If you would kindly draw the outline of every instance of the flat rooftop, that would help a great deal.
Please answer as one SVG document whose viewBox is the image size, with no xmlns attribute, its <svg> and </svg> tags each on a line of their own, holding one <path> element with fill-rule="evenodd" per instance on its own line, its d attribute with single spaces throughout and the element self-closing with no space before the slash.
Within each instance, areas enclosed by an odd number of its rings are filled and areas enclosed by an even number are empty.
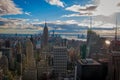
<svg viewBox="0 0 120 80">
<path fill-rule="evenodd" d="M 82 65 L 102 65 L 100 63 L 92 59 L 81 59 L 77 61 Z"/>
</svg>

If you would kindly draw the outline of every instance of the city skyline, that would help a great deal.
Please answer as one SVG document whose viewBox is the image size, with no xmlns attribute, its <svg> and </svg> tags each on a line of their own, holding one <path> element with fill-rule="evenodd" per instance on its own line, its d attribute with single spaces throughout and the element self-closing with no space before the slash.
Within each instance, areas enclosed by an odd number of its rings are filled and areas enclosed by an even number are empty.
<svg viewBox="0 0 120 80">
<path fill-rule="evenodd" d="M 0 80 L 119 80 L 120 78 L 120 62 L 119 64 L 120 58 L 120 0 L 0 0 Z"/>
<path fill-rule="evenodd" d="M 120 0 L 115 1 L 111 0 L 69 0 L 35 0 L 37 1 L 31 0 L 5 0 L 1 0 L 0 3 L 0 29 L 1 33 L 17 33 L 15 32 L 22 33 L 38 33 L 38 32 L 43 30 L 45 21 L 46 20 L 48 25 L 48 29 L 52 31 L 52 30 L 56 30 L 56 33 L 60 34 L 63 33 L 68 34 L 72 33 L 74 34 L 78 34 L 82 33 L 85 34 L 87 29 L 90 25 L 89 17 L 92 16 L 92 26 L 98 33 L 99 34 L 105 34 L 114 33 L 114 28 L 116 25 L 116 17 L 117 15 L 118 27 L 120 27 L 120 22 L 119 24 L 120 18 Z M 99 30 L 101 31 L 98 32 L 98 29 Z"/>
</svg>

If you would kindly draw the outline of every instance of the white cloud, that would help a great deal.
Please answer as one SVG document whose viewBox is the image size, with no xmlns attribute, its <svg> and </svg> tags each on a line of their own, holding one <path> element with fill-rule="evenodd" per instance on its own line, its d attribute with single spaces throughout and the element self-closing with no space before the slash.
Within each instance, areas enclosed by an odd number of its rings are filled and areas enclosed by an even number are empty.
<svg viewBox="0 0 120 80">
<path fill-rule="evenodd" d="M 24 14 L 29 15 L 27 16 L 31 16 L 31 12 L 25 12 Z"/>
<path fill-rule="evenodd" d="M 67 24 L 75 24 L 79 23 L 75 20 L 68 20 L 64 22 Z"/>
<path fill-rule="evenodd" d="M 66 25 L 75 24 L 79 23 L 75 20 L 67 20 L 65 21 L 57 20 L 55 21 L 47 21 L 48 24 L 52 24 L 61 25 Z M 42 22 L 35 22 L 32 24 L 45 24 L 45 21 L 40 21 Z"/>
<path fill-rule="evenodd" d="M 68 35 L 73 35 L 82 34 L 86 34 L 87 28 L 87 26 L 91 25 L 89 24 L 89 20 L 87 19 L 86 19 L 82 21 L 71 20 L 61 21 L 62 20 L 52 21 L 48 21 L 47 23 L 49 30 L 56 30 L 55 34 L 56 32 L 56 34 L 59 33 L 57 34 Z M 25 23 L 19 22 L 19 20 L 10 19 L 14 22 L 16 23 L 7 24 L 3 26 L 0 26 L 0 33 L 26 33 L 24 34 L 29 33 L 35 33 L 43 31 L 45 21 L 44 23 L 44 21 L 40 22 L 39 21 L 34 23 Z M 109 30 L 110 27 L 111 29 L 114 24 L 106 23 L 105 23 L 101 21 L 93 21 L 93 28 L 96 28 L 96 32 L 101 35 L 112 35 L 114 32 L 114 30 Z M 108 29 L 108 30 L 104 30 L 104 28 L 109 28 Z M 102 30 L 98 29 L 100 28 L 103 28 Z M 69 38 L 72 36 L 68 36 Z M 0 21 L 2 21 L 1 19 Z"/>
<path fill-rule="evenodd" d="M 25 29 L 26 27 L 26 25 L 29 25 L 25 22 L 29 20 L 27 19 L 22 19 L 18 18 L 14 19 L 10 18 L 11 19 L 4 18 L 0 18 L 0 22 L 4 24 L 1 25 L 0 23 L 0 28 L 8 29 L 6 28 L 10 29 L 14 29 L 18 28 L 21 29 Z M 28 27 L 31 26 L 30 24 Z"/>
<path fill-rule="evenodd" d="M 64 21 L 58 20 L 56 21 L 51 21 L 47 22 L 50 23 L 60 25 L 66 25 L 75 24 L 79 23 L 75 20 L 68 20 Z"/>
<path fill-rule="evenodd" d="M 0 0 L 0 15 L 4 15 L 15 14 L 13 15 L 18 14 L 22 14 L 22 12 L 21 8 L 16 7 L 15 3 L 11 0 Z"/>
<path fill-rule="evenodd" d="M 65 10 L 76 12 L 80 12 L 79 9 L 82 8 L 83 10 L 84 7 L 79 6 L 81 5 L 72 5 L 74 6 L 67 7 Z"/>
<path fill-rule="evenodd" d="M 117 12 L 120 12 L 120 7 L 118 6 L 120 2 L 120 0 L 99 0 L 101 1 L 97 0 L 100 1 L 98 3 L 98 7 L 97 7 L 95 12 L 94 15 L 100 15 L 109 16 Z"/>
<path fill-rule="evenodd" d="M 47 0 L 45 1 L 52 5 L 56 5 L 62 7 L 64 7 L 64 3 L 60 0 Z"/>
<path fill-rule="evenodd" d="M 93 19 L 92 24 L 92 28 L 111 28 L 115 27 L 115 24 L 114 23 L 110 23 L 99 20 Z M 90 20 L 88 19 L 86 19 L 84 20 L 79 23 L 78 22 L 78 26 L 86 26 L 90 27 Z"/>
<path fill-rule="evenodd" d="M 62 15 L 61 17 L 79 17 L 81 15 L 77 14 L 70 14 L 66 15 Z"/>
<path fill-rule="evenodd" d="M 6 24 L 9 23 L 19 23 L 24 21 L 24 19 L 11 19 L 13 18 L 9 19 L 5 18 L 0 18 L 0 21 L 6 23 Z"/>
<path fill-rule="evenodd" d="M 35 30 L 25 29 L 0 29 L 0 33 L 5 34 L 17 34 L 15 33 L 20 34 L 37 34 L 35 33 L 39 30 Z"/>
<path fill-rule="evenodd" d="M 77 25 L 78 28 L 83 27 L 89 27 L 90 25 L 90 20 L 89 19 L 85 19 L 81 21 L 71 20 L 62 21 L 60 20 L 53 21 L 49 21 L 46 23 L 51 24 L 56 25 L 56 27 L 59 27 L 59 25 L 72 25 L 70 26 L 75 25 L 76 25 L 75 28 Z M 97 18 L 93 18 L 92 25 L 93 28 L 111 28 L 115 27 L 115 24 L 113 23 L 109 23 L 106 21 L 107 22 L 101 21 L 100 20 L 102 19 L 98 20 L 97 19 L 99 18 L 95 19 Z M 35 22 L 32 24 L 43 24 L 46 22 L 43 21 L 41 22 Z"/>
<path fill-rule="evenodd" d="M 60 16 L 62 17 L 76 17 L 85 16 L 89 16 L 91 14 L 87 13 L 77 13 L 75 14 L 70 14 Z"/>
<path fill-rule="evenodd" d="M 94 11 L 95 10 L 97 6 L 92 4 L 89 4 L 84 6 L 78 5 L 74 5 L 66 8 L 66 10 L 77 12 L 81 12 L 79 13 L 86 11 Z"/>
<path fill-rule="evenodd" d="M 93 2 L 95 3 L 91 4 L 87 4 L 83 6 L 79 5 L 73 5 L 69 7 L 65 8 L 65 10 L 71 11 L 79 13 L 83 13 L 81 14 L 85 15 L 83 14 L 87 15 L 86 14 L 97 16 L 98 15 L 109 16 L 114 14 L 118 12 L 120 12 L 120 0 L 94 0 Z"/>
<path fill-rule="evenodd" d="M 97 6 L 92 4 L 89 4 L 84 6 L 78 5 L 73 5 L 69 7 L 68 6 L 65 10 L 71 11 L 79 13 L 80 14 L 77 14 L 77 17 L 79 15 L 80 16 L 85 15 L 89 15 L 93 14 L 93 10 L 94 12 L 95 10 L 97 7 Z M 76 16 L 75 14 L 73 15 L 72 13 L 72 17 L 75 16 Z"/>
<path fill-rule="evenodd" d="M 65 30 L 63 28 L 59 27 L 58 26 L 57 30 Z"/>
<path fill-rule="evenodd" d="M 116 18 L 115 20 L 117 14 L 118 20 L 118 28 L 120 25 L 119 21 L 120 22 L 119 16 L 120 18 L 120 0 L 93 0 L 93 3 L 87 4 L 83 6 L 79 5 L 73 5 L 69 7 L 65 8 L 65 10 L 71 11 L 76 13 L 72 14 L 68 14 L 61 16 L 64 17 L 76 17 L 87 16 L 91 16 L 95 17 L 93 21 L 94 21 L 94 22 L 93 26 L 96 27 L 100 27 L 105 28 L 106 26 L 106 28 L 110 27 L 109 28 L 117 26 L 115 24 Z M 90 20 L 89 22 L 89 18 L 86 19 L 88 19 L 88 23 L 84 23 L 84 21 L 79 24 L 80 25 L 84 25 L 89 26 Z"/>
</svg>

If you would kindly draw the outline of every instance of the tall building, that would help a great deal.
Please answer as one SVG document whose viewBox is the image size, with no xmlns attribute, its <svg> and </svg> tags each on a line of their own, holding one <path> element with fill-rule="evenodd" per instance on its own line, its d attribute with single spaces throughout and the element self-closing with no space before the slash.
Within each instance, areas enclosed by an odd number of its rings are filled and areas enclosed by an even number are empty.
<svg viewBox="0 0 120 80">
<path fill-rule="evenodd" d="M 33 49 L 33 45 L 30 39 L 28 39 L 26 43 L 26 54 L 27 64 L 29 68 L 35 67 L 35 63 L 34 54 L 32 53 L 34 53 Z"/>
<path fill-rule="evenodd" d="M 26 53 L 27 67 L 26 65 L 24 72 L 23 70 L 23 75 L 22 80 L 37 80 L 37 74 L 36 63 L 34 58 L 34 54 L 33 45 L 30 39 L 29 38 L 26 42 Z"/>
<path fill-rule="evenodd" d="M 69 55 L 69 60 L 70 62 L 74 62 L 76 59 L 76 55 L 75 50 L 72 46 L 69 50 L 68 57 Z"/>
<path fill-rule="evenodd" d="M 9 61 L 12 57 L 12 49 L 10 48 L 1 48 L 0 50 L 2 51 L 2 55 L 8 56 L 7 57 Z"/>
<path fill-rule="evenodd" d="M 109 61 L 110 59 L 109 63 L 109 67 L 108 65 L 109 69 L 108 67 L 109 70 L 108 75 L 109 80 L 120 80 L 120 52 L 112 52 L 110 55 Z"/>
<path fill-rule="evenodd" d="M 67 55 L 67 48 L 63 46 L 61 47 L 55 46 L 53 49 L 53 53 L 54 57 L 53 58 L 53 62 L 54 70 L 55 74 L 59 75 L 64 76 L 66 75 L 67 67 L 67 58 L 68 60 Z"/>
<path fill-rule="evenodd" d="M 78 60 L 77 63 L 77 80 L 105 80 L 102 74 L 103 74 L 102 71 L 102 67 L 100 63 L 92 59 L 80 59 L 82 60 Z"/>
<path fill-rule="evenodd" d="M 62 39 L 61 46 L 67 46 L 67 39 Z"/>
<path fill-rule="evenodd" d="M 43 46 L 47 46 L 48 42 L 48 30 L 47 23 L 45 21 L 45 26 L 43 32 Z"/>
<path fill-rule="evenodd" d="M 111 40 L 111 44 L 110 47 L 112 51 L 120 51 L 120 40 L 113 40 L 112 42 Z"/>
<path fill-rule="evenodd" d="M 95 51 L 94 46 L 97 42 L 99 39 L 99 35 L 95 34 L 97 33 L 91 30 L 88 30 L 87 33 L 87 57 L 91 57 L 91 54 Z"/>
<path fill-rule="evenodd" d="M 17 64 L 16 64 L 18 76 L 19 75 L 23 74 L 22 73 L 22 47 L 20 42 L 18 42 L 16 48 L 17 46 L 17 57 L 16 55 Z"/>
<path fill-rule="evenodd" d="M 55 37 L 55 31 L 53 29 L 52 33 L 53 31 L 52 37 Z"/>
<path fill-rule="evenodd" d="M 17 42 L 16 46 L 17 52 L 17 54 L 22 54 L 22 46 L 20 42 Z"/>
<path fill-rule="evenodd" d="M 0 68 L 3 69 L 4 72 L 7 72 L 9 67 L 9 64 L 7 56 L 3 55 L 0 60 Z"/>
</svg>

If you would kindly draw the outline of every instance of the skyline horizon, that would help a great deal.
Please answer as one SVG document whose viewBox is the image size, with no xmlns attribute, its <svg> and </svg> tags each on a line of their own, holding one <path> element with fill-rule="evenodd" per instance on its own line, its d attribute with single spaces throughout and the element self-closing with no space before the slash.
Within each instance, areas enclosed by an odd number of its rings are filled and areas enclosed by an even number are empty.
<svg viewBox="0 0 120 80">
<path fill-rule="evenodd" d="M 37 1 L 30 0 L 32 1 L 26 0 L 19 0 L 21 1 L 15 0 L 6 0 L 5 4 L 4 1 L 5 0 L 1 0 L 0 3 L 1 3 L 0 8 L 0 33 L 16 33 L 18 30 L 18 33 L 29 33 L 31 34 L 41 32 L 43 31 L 45 21 L 47 21 L 48 25 L 48 29 L 51 31 L 52 30 L 56 30 L 57 33 L 62 33 L 64 34 L 70 32 L 74 34 L 76 33 L 77 34 L 81 32 L 85 33 L 88 27 L 91 25 L 90 16 L 92 16 L 92 28 L 98 31 L 96 32 L 100 35 L 106 34 L 109 35 L 113 35 L 115 27 L 117 26 L 118 28 L 118 33 L 120 33 L 120 4 L 120 0 L 115 1 L 111 0 L 76 0 L 72 1 L 64 0 L 35 0 Z M 116 21 L 117 19 L 117 23 L 116 25 Z M 109 2 L 109 3 L 106 2 L 110 1 Z M 101 34 L 100 32 L 101 30 Z"/>
</svg>

